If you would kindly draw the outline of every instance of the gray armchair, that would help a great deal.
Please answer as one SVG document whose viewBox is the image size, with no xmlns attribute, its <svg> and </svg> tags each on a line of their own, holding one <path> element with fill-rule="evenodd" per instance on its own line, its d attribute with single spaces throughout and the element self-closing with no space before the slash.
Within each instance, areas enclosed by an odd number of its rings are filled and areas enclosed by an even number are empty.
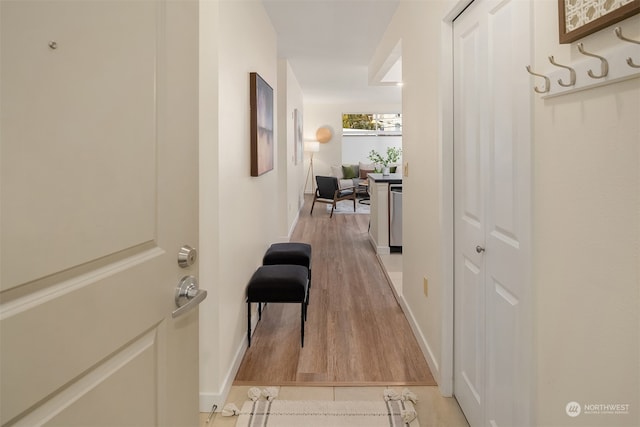
<svg viewBox="0 0 640 427">
<path fill-rule="evenodd" d="M 331 218 L 337 202 L 344 200 L 353 200 L 354 212 L 356 211 L 356 191 L 355 187 L 347 187 L 339 188 L 338 180 L 336 177 L 326 176 L 315 176 L 317 186 L 310 214 L 311 216 L 316 202 L 328 204 L 332 204 L 332 207 L 330 217 Z"/>
</svg>

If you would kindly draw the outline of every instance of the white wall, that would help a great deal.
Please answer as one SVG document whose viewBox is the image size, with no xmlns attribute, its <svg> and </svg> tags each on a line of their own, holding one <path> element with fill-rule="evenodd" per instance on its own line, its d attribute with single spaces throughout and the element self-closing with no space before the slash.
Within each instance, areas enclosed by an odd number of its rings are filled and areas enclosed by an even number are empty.
<svg viewBox="0 0 640 427">
<path fill-rule="evenodd" d="M 276 35 L 261 2 L 201 2 L 201 71 L 207 74 L 201 76 L 201 183 L 200 285 L 212 293 L 200 306 L 201 320 L 201 410 L 209 410 L 213 402 L 220 404 L 233 379 L 236 365 L 246 345 L 246 306 L 244 302 L 245 286 L 257 266 L 261 263 L 262 255 L 270 243 L 279 240 L 279 192 L 287 190 L 279 185 L 279 147 L 275 148 L 276 164 L 275 169 L 259 177 L 250 177 L 250 143 L 249 72 L 257 72 L 272 86 L 276 100 L 278 92 L 278 73 Z M 279 135 L 276 122 L 276 141 Z"/>
<path fill-rule="evenodd" d="M 343 148 L 342 125 L 342 113 L 378 113 L 401 112 L 401 106 L 397 104 L 316 104 L 304 103 L 305 117 L 305 122 L 304 139 L 310 141 L 314 141 L 316 132 L 319 127 L 326 126 L 332 130 L 332 137 L 330 141 L 320 145 L 320 151 L 314 154 L 314 175 L 331 175 L 331 165 L 340 165 L 344 162 L 342 158 Z M 309 165 L 309 154 L 305 153 L 305 178 Z M 312 193 L 311 176 L 307 183 L 307 193 Z M 365 156 L 361 161 L 367 161 Z"/>
<path fill-rule="evenodd" d="M 278 100 L 280 113 L 278 117 L 279 139 L 279 156 L 278 160 L 280 177 L 279 188 L 287 190 L 281 192 L 280 206 L 282 210 L 280 229 L 281 240 L 288 240 L 297 221 L 299 209 L 304 202 L 303 194 L 304 180 L 304 159 L 296 164 L 295 135 L 295 129 L 294 110 L 298 110 L 304 127 L 304 115 L 302 90 L 287 60 L 282 59 L 278 60 L 279 87 Z"/>
<path fill-rule="evenodd" d="M 537 310 L 535 321 L 537 353 L 537 412 L 539 425 L 618 425 L 640 425 L 640 125 L 640 79 L 629 81 L 546 100 L 536 97 L 534 133 L 534 288 Z M 559 63 L 569 64 L 582 58 L 575 45 L 559 45 L 557 39 L 557 3 L 553 1 L 535 2 L 535 69 L 549 69 L 547 56 L 554 55 Z M 631 404 L 632 415 L 593 416 L 584 414 L 570 420 L 565 413 L 565 405 L 571 401 L 582 403 L 612 403 Z M 612 27 L 580 40 L 589 51 L 606 52 L 607 48 L 619 44 Z M 640 15 L 619 24 L 628 38 L 640 39 Z M 640 63 L 640 54 L 634 59 Z"/>
<path fill-rule="evenodd" d="M 411 230 L 403 235 L 403 304 L 415 328 L 416 335 L 436 379 L 440 381 L 442 315 L 442 297 L 443 287 L 451 285 L 444 282 L 442 259 L 446 243 L 442 240 L 441 196 L 440 139 L 439 58 L 441 46 L 441 20 L 450 5 L 445 2 L 401 2 L 370 64 L 373 69 L 381 66 L 397 44 L 402 39 L 403 119 L 403 154 L 404 164 L 408 164 L 408 176 L 403 177 L 403 230 Z M 423 280 L 426 276 L 429 284 L 428 298 L 423 291 Z"/>
<path fill-rule="evenodd" d="M 368 157 L 370 151 L 375 150 L 382 155 L 385 156 L 388 147 L 402 148 L 402 136 L 343 136 L 342 141 L 342 163 L 346 164 L 371 163 Z M 401 165 L 402 158 L 397 162 Z"/>
</svg>

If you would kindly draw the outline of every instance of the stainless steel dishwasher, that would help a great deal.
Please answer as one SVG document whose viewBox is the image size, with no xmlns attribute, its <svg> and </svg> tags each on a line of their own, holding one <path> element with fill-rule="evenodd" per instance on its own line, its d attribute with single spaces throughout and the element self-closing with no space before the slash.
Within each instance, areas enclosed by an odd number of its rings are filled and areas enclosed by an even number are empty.
<svg viewBox="0 0 640 427">
<path fill-rule="evenodd" d="M 389 244 L 391 252 L 402 252 L 402 184 L 391 184 L 389 187 L 389 200 L 390 204 L 389 221 Z"/>
</svg>

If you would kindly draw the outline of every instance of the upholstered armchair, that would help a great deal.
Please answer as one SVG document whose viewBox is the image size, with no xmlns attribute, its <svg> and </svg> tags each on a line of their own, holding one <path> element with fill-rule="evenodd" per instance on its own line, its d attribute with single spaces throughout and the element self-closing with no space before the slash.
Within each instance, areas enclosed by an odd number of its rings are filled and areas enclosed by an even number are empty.
<svg viewBox="0 0 640 427">
<path fill-rule="evenodd" d="M 356 211 L 356 190 L 354 186 L 339 188 L 338 178 L 330 176 L 315 176 L 317 186 L 312 205 L 310 215 L 312 215 L 315 204 L 317 202 L 333 205 L 332 206 L 330 217 L 331 218 L 337 202 L 344 200 L 353 200 L 354 212 Z"/>
<path fill-rule="evenodd" d="M 366 164 L 361 162 L 358 164 L 344 164 L 340 166 L 331 166 L 331 174 L 339 179 L 339 186 L 341 189 L 349 187 L 358 187 L 363 181 L 367 179 L 367 174 L 374 172 L 375 166 L 374 164 Z"/>
</svg>

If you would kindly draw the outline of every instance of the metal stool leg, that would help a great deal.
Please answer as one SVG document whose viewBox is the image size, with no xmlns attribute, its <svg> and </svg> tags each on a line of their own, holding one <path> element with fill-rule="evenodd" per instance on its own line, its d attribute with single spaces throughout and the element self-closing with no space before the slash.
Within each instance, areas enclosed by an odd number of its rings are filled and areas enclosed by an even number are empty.
<svg viewBox="0 0 640 427">
<path fill-rule="evenodd" d="M 248 330 L 247 328 L 248 334 L 248 347 L 250 347 L 251 343 L 251 303 L 249 302 L 247 302 L 248 314 Z"/>
<path fill-rule="evenodd" d="M 303 301 L 301 305 L 301 347 L 304 347 L 304 335 L 305 317 L 306 317 L 305 312 L 305 302 Z"/>
</svg>

